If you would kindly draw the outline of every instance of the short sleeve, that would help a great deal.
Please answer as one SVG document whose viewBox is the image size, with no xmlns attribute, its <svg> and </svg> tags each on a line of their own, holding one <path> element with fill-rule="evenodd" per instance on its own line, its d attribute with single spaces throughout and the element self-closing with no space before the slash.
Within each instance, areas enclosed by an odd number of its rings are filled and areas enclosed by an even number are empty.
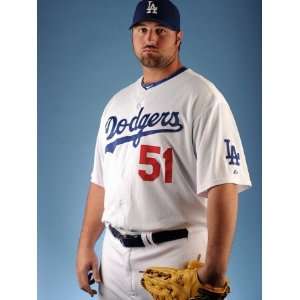
<svg viewBox="0 0 300 300">
<path fill-rule="evenodd" d="M 94 154 L 94 158 L 91 175 L 90 176 L 90 180 L 91 182 L 103 187 L 104 187 L 103 172 L 103 157 L 104 159 L 103 150 L 101 144 L 101 129 L 102 127 L 100 122 L 100 125 L 97 136 L 96 141 Z"/>
<path fill-rule="evenodd" d="M 210 188 L 216 185 L 227 183 L 233 183 L 238 185 L 238 193 L 249 188 L 251 184 L 244 152 L 236 123 L 228 104 L 224 98 L 219 99 L 214 99 L 208 109 L 199 115 L 194 121 L 194 128 L 193 135 L 195 151 L 197 159 L 196 165 L 197 175 L 197 194 L 203 197 L 207 197 L 207 193 Z"/>
</svg>

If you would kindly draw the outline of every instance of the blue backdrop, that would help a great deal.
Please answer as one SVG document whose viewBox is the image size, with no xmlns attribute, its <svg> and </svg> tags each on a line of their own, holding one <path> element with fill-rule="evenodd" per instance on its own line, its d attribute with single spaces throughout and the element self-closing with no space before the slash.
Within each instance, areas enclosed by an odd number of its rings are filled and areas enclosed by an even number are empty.
<svg viewBox="0 0 300 300">
<path fill-rule="evenodd" d="M 77 287 L 75 267 L 76 249 L 82 220 L 100 115 L 108 99 L 117 91 L 134 81 L 141 73 L 140 67 L 132 52 L 128 28 L 137 1 L 81 0 L 38 0 L 38 300 L 88 299 L 90 297 Z M 228 101 L 235 116 L 243 143 L 254 188 L 241 194 L 237 230 L 229 267 L 229 275 L 233 291 L 228 300 L 261 300 L 261 2 L 257 0 L 200 0 L 175 1 L 181 12 L 184 37 L 181 53 L 182 63 L 207 77 L 222 91 Z M 101 240 L 96 245 L 100 253 Z"/>
</svg>

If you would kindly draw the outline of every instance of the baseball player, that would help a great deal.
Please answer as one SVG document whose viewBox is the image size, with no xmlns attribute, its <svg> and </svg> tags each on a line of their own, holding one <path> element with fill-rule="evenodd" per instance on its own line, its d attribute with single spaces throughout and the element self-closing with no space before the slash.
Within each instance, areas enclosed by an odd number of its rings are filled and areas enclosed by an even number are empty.
<svg viewBox="0 0 300 300">
<path fill-rule="evenodd" d="M 77 253 L 77 274 L 80 288 L 92 296 L 97 293 L 91 283 L 97 282 L 100 299 L 152 299 L 152 295 L 158 299 L 224 299 L 226 293 L 218 298 L 199 298 L 189 285 L 185 296 L 159 296 L 155 293 L 166 293 L 163 288 L 156 289 L 156 283 L 149 284 L 157 270 L 149 272 L 150 267 L 162 267 L 162 274 L 175 270 L 193 270 L 190 278 L 197 278 L 196 290 L 200 292 L 199 284 L 210 287 L 213 292 L 228 285 L 226 274 L 237 218 L 238 194 L 251 186 L 244 152 L 235 121 L 227 102 L 215 85 L 201 75 L 181 63 L 179 55 L 183 35 L 180 25 L 180 14 L 176 6 L 170 1 L 143 1 L 138 3 L 130 26 L 133 50 L 141 65 L 142 75 L 133 83 L 115 94 L 106 105 L 101 117 L 96 143 L 91 179 Z M 99 260 L 94 248 L 95 243 L 106 227 L 102 252 Z M 186 263 L 200 257 L 199 265 L 185 269 Z M 167 288 L 167 292 L 175 293 L 173 288 Z"/>
</svg>

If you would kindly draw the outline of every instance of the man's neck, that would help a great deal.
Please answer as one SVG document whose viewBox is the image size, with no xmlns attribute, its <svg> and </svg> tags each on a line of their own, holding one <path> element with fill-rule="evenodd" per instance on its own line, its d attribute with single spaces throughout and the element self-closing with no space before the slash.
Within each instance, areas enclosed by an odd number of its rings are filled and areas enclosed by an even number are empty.
<svg viewBox="0 0 300 300">
<path fill-rule="evenodd" d="M 143 82 L 146 83 L 151 83 L 156 82 L 168 77 L 182 67 L 182 65 L 179 60 L 177 60 L 165 68 L 151 68 L 143 67 Z"/>
</svg>

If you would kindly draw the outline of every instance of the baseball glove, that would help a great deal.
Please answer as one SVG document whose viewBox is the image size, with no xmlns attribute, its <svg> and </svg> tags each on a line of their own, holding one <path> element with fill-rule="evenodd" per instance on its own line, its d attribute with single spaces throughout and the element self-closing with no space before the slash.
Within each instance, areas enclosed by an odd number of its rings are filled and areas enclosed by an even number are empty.
<svg viewBox="0 0 300 300">
<path fill-rule="evenodd" d="M 220 300 L 225 299 L 230 290 L 227 280 L 224 287 L 215 287 L 208 284 L 204 284 L 199 281 L 197 274 L 197 270 L 205 264 L 193 259 L 192 261 L 188 262 L 187 267 L 183 269 L 179 269 L 167 267 L 152 267 L 143 272 L 143 276 L 141 280 L 142 285 L 152 296 L 154 300 Z"/>
</svg>

